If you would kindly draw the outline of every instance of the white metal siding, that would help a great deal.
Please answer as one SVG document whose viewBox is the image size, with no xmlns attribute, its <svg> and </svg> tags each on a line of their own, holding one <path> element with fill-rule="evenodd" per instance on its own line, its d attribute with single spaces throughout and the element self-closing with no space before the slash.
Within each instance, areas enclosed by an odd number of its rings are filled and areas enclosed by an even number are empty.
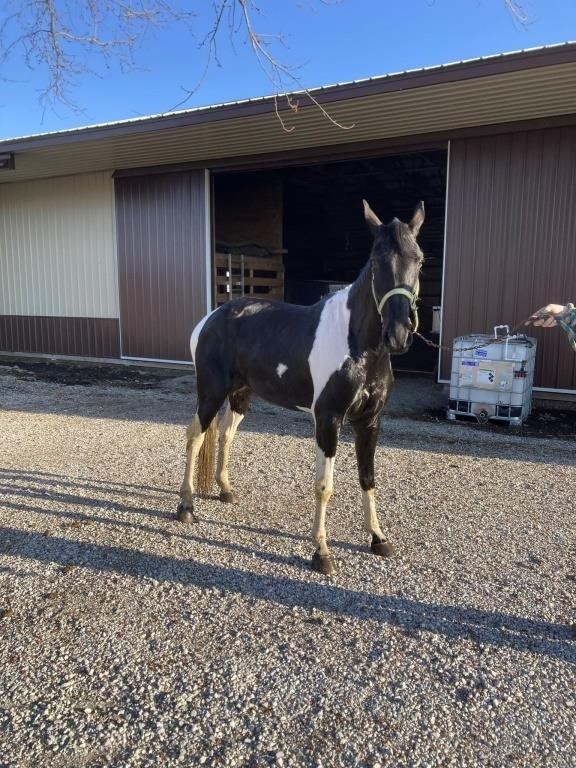
<svg viewBox="0 0 576 768">
<path fill-rule="evenodd" d="M 114 188 L 110 171 L 0 186 L 0 315 L 119 318 L 114 217 Z"/>
</svg>

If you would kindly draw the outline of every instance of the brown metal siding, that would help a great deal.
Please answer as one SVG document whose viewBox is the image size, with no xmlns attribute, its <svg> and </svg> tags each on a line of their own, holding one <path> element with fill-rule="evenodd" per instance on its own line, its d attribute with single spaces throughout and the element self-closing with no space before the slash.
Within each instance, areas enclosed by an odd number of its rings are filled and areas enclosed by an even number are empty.
<svg viewBox="0 0 576 768">
<path fill-rule="evenodd" d="M 116 179 L 116 205 L 122 354 L 127 357 L 190 361 L 189 339 L 192 328 L 207 312 L 206 227 L 205 176 L 203 171 L 190 172 L 121 179 Z"/>
<path fill-rule="evenodd" d="M 116 358 L 120 357 L 119 328 L 118 319 L 100 318 L 0 315 L 0 352 L 5 353 L 49 354 L 101 358 Z"/>
<path fill-rule="evenodd" d="M 456 140 L 451 143 L 447 208 L 443 310 L 443 343 L 451 345 L 453 337 L 473 332 L 488 332 L 497 324 L 505 323 L 514 326 L 543 304 L 576 300 L 576 260 L 573 255 L 576 235 L 576 127 L 562 127 L 487 137 Z M 531 331 L 539 340 L 535 386 L 557 389 L 576 390 L 576 357 L 559 329 Z M 450 351 L 442 355 L 441 378 L 448 379 L 450 374 Z"/>
</svg>

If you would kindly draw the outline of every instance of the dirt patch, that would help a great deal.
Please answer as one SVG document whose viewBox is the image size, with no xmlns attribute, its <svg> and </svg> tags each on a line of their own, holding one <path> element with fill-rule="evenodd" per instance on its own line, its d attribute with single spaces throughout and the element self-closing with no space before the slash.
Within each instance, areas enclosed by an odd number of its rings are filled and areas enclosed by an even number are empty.
<svg viewBox="0 0 576 768">
<path fill-rule="evenodd" d="M 137 389 L 153 389 L 159 387 L 164 380 L 171 377 L 171 372 L 164 369 L 142 369 L 130 366 L 112 365 L 88 365 L 65 362 L 19 362 L 15 364 L 0 366 L 0 375 L 11 375 L 19 379 L 29 381 L 40 381 L 61 384 L 65 386 L 90 386 L 106 384 L 116 386 L 125 386 Z M 177 371 L 172 375 L 177 376 L 182 374 Z"/>
<path fill-rule="evenodd" d="M 485 424 L 480 424 L 472 417 L 459 417 L 457 421 L 469 425 L 472 429 L 499 434 L 513 434 L 526 437 L 552 437 L 562 439 L 576 439 L 576 411 L 570 410 L 550 410 L 535 408 L 523 425 L 519 427 L 503 422 L 489 422 Z M 438 422 L 446 420 L 446 409 L 431 409 L 424 411 L 421 415 L 413 414 L 411 418 Z"/>
</svg>

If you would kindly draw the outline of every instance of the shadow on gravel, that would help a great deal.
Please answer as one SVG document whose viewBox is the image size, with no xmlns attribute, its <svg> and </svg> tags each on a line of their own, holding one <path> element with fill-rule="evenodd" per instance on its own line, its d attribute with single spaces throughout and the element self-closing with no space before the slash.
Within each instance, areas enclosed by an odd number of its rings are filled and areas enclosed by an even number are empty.
<svg viewBox="0 0 576 768">
<path fill-rule="evenodd" d="M 159 487 L 111 481 L 104 481 L 91 477 L 77 477 L 69 478 L 61 474 L 39 471 L 25 471 L 6 468 L 0 468 L 0 481 L 14 482 L 13 481 L 23 482 L 46 483 L 50 488 L 54 485 L 91 490 L 102 492 L 108 491 L 117 492 L 129 492 L 135 495 L 140 495 L 145 497 L 149 495 L 166 494 L 173 495 L 177 492 L 173 489 L 166 489 Z M 12 485 L 5 491 L 12 492 Z M 50 495 L 52 491 L 47 491 L 45 495 Z"/>
<path fill-rule="evenodd" d="M 309 562 L 302 557 L 259 550 L 224 539 L 211 539 L 205 536 L 191 533 L 191 529 L 176 522 L 175 515 L 157 511 L 149 513 L 166 521 L 174 523 L 174 530 L 164 527 L 156 527 L 150 524 L 129 522 L 120 519 L 79 512 L 47 509 L 28 504 L 3 501 L 0 506 L 6 509 L 31 513 L 45 517 L 47 526 L 51 525 L 61 529 L 78 529 L 93 523 L 105 524 L 111 528 L 125 528 L 132 531 L 138 531 L 166 538 L 176 538 L 187 541 L 193 541 L 203 545 L 248 555 L 257 559 L 277 564 L 295 566 L 309 572 Z M 305 537 L 268 529 L 247 529 L 252 531 L 263 533 L 281 538 L 292 538 L 296 540 L 307 541 Z M 89 498 L 87 506 L 103 508 L 102 502 Z M 357 551 L 358 547 L 345 543 L 332 542 L 340 547 Z M 53 535 L 54 530 L 48 527 L 42 535 L 48 537 Z M 107 504 L 111 512 L 119 508 L 113 504 Z M 139 511 L 135 509 L 130 513 Z"/>
<path fill-rule="evenodd" d="M 177 524 L 173 530 L 151 525 L 153 519 L 176 523 L 175 515 L 178 499 L 177 490 L 123 483 L 102 481 L 78 477 L 71 479 L 55 473 L 16 470 L 0 468 L 0 507 L 46 516 L 48 525 L 54 518 L 59 528 L 79 527 L 91 523 L 97 523 L 192 541 L 243 553 L 270 562 L 287 564 L 309 570 L 309 561 L 302 558 L 260 551 L 234 543 L 233 537 L 209 539 L 205 535 L 197 536 L 192 533 L 190 528 Z M 285 530 L 212 519 L 200 513 L 200 518 L 203 525 L 242 531 L 302 542 L 310 542 L 309 536 Z M 332 544 L 338 548 L 356 552 L 360 546 L 332 538 Z M 86 508 L 86 512 L 60 508 L 52 509 L 34 505 L 43 502 L 60 505 L 72 505 L 79 509 Z M 115 513 L 125 513 L 151 519 L 149 523 L 122 519 Z M 138 497 L 133 504 L 127 504 L 113 499 L 115 493 Z M 1 494 L 22 499 L 21 503 L 2 499 Z M 171 502 L 172 510 L 167 512 L 164 506 L 166 495 Z M 60 490 L 61 487 L 79 491 L 75 493 Z M 159 509 L 152 506 L 154 501 L 164 508 Z M 216 501 L 218 496 L 203 497 Z M 115 517 L 107 517 L 106 513 L 112 513 Z M 46 534 L 50 535 L 54 532 L 47 529 Z M 101 515 L 95 514 L 93 510 L 100 511 Z M 92 495 L 84 495 L 87 490 Z"/>
<path fill-rule="evenodd" d="M 222 590 L 259 600 L 265 600 L 291 608 L 315 609 L 323 612 L 400 627 L 409 634 L 416 632 L 427 632 L 543 655 L 576 665 L 576 644 L 570 627 L 537 620 L 515 617 L 499 612 L 488 612 L 463 607 L 424 603 L 393 596 L 380 596 L 339 587 L 328 582 L 317 583 L 259 574 L 234 568 L 227 568 L 143 552 L 121 547 L 101 546 L 58 537 L 49 537 L 15 528 L 0 528 L 0 554 L 65 565 L 74 565 L 99 571 L 119 573 L 134 577 Z"/>
</svg>

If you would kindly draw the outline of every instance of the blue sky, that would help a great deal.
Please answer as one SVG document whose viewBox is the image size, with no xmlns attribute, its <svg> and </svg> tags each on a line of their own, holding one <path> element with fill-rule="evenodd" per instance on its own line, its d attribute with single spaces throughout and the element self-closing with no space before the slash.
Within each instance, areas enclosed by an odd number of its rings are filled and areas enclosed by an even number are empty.
<svg viewBox="0 0 576 768">
<path fill-rule="evenodd" d="M 342 0 L 323 3 L 318 0 L 258 0 L 262 15 L 253 17 L 258 31 L 282 34 L 286 45 L 276 51 L 283 62 L 299 66 L 298 75 L 305 88 L 463 59 L 576 39 L 576 0 L 524 0 L 523 5 L 531 19 L 526 28 L 515 22 L 501 0 Z M 61 105 L 44 108 L 38 100 L 46 80 L 44 72 L 28 70 L 20 56 L 14 56 L 0 67 L 0 137 L 5 138 L 171 111 L 186 96 L 181 87 L 197 88 L 192 98 L 180 109 L 270 94 L 274 89 L 239 35 L 231 46 L 228 34 L 222 34 L 219 45 L 221 68 L 213 64 L 202 79 L 207 52 L 197 45 L 209 27 L 211 0 L 188 0 L 187 5 L 202 9 L 195 23 L 195 39 L 178 24 L 149 31 L 135 53 L 139 69 L 126 73 L 113 64 L 108 68 L 97 64 L 99 75 L 84 75 L 71 95 L 77 109 Z"/>
</svg>

